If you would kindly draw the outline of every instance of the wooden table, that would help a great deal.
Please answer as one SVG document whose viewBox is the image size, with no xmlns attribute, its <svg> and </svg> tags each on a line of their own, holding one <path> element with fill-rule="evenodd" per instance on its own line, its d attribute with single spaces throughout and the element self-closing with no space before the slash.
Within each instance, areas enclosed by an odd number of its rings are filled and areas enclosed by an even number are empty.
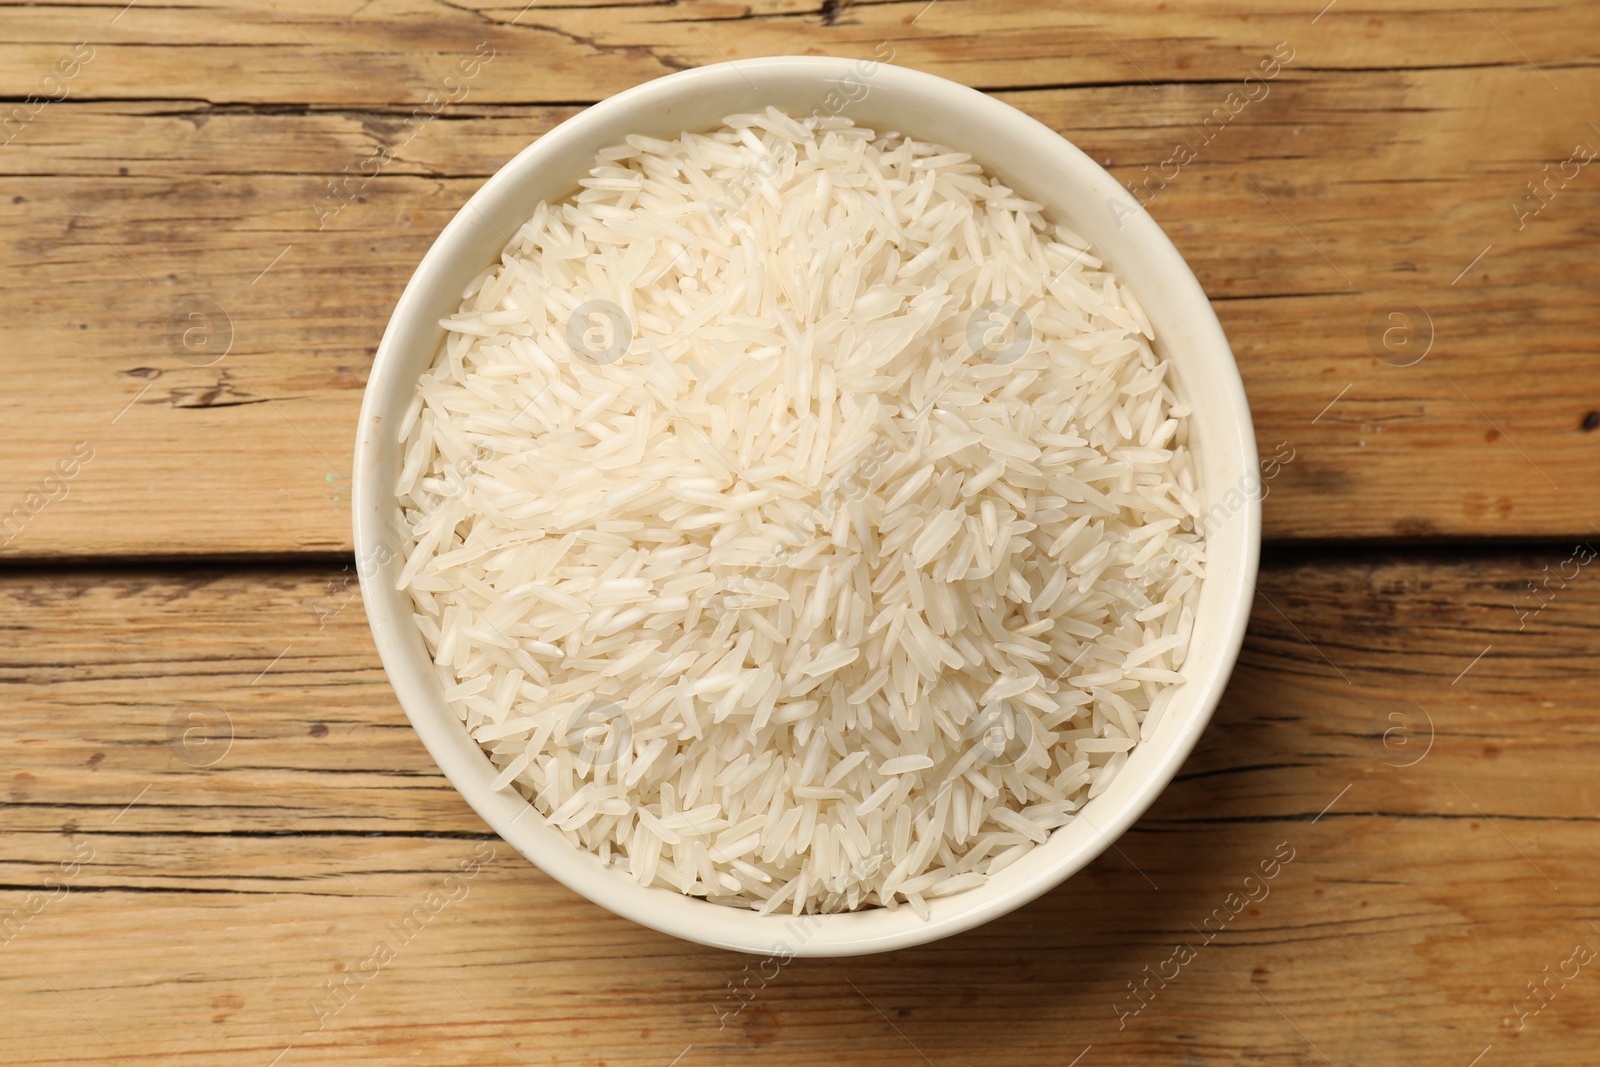
<svg viewBox="0 0 1600 1067">
<path fill-rule="evenodd" d="M 0 80 L 11 116 L 0 135 L 5 461 L 0 467 L 4 808 L 0 810 L 0 1060 L 20 1064 L 894 1064 L 1572 1064 L 1600 1062 L 1600 778 L 1593 663 L 1600 650 L 1600 586 L 1585 539 L 1598 541 L 1600 228 L 1600 7 L 1589 3 L 1291 2 L 804 0 L 537 3 L 277 0 L 173 6 L 115 1 L 0 8 Z M 420 748 L 378 666 L 351 573 L 347 469 L 358 401 L 387 314 L 419 257 L 468 194 L 518 149 L 590 102 L 679 68 L 773 53 L 869 55 L 888 41 L 896 61 L 988 90 L 1059 130 L 1129 183 L 1167 174 L 1149 205 L 1198 273 L 1234 341 L 1265 454 L 1291 456 L 1271 482 L 1261 595 L 1235 679 L 1199 749 L 1150 813 L 1094 866 L 1031 906 L 965 936 L 879 958 L 796 962 L 745 983 L 756 961 L 654 935 L 573 896 L 488 833 Z M 371 953 L 415 907 L 443 900 L 379 968 Z M 1265 895 L 1235 910 L 1247 874 L 1289 855 Z M 1244 77 L 1275 52 L 1291 57 L 1238 108 Z M 483 44 L 495 58 L 466 82 L 445 78 Z M 456 98 L 431 117 L 430 92 Z"/>
</svg>

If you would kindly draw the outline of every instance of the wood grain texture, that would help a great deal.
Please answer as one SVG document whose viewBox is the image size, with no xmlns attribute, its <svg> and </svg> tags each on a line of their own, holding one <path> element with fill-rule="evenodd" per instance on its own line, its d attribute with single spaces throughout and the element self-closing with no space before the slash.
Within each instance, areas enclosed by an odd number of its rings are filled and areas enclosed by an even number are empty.
<svg viewBox="0 0 1600 1067">
<path fill-rule="evenodd" d="M 1157 82 L 1236 79 L 1277 39 L 1319 41 L 1318 67 L 1358 72 L 1436 67 L 1475 68 L 1533 63 L 1553 71 L 1593 62 L 1600 53 L 1595 12 L 1583 5 L 1514 0 L 1486 9 L 1456 0 L 1424 0 L 1327 14 L 1296 0 L 1097 3 L 1042 5 L 1025 0 L 678 0 L 565 0 L 560 4 L 421 0 L 288 0 L 261 5 L 225 0 L 172 6 L 87 3 L 7 4 L 10 30 L 0 48 L 0 91 L 20 93 L 33 89 L 31 71 L 54 63 L 63 42 L 89 41 L 98 54 L 80 82 L 85 96 L 125 99 L 180 99 L 269 104 L 314 102 L 350 106 L 418 100 L 452 57 L 486 41 L 507 52 L 538 58 L 539 65 L 487 91 L 496 102 L 550 101 L 592 102 L 648 79 L 707 63 L 777 54 L 848 54 L 887 40 L 902 61 L 984 88 L 1128 82 L 1131 74 Z M 173 62 L 175 45 L 186 51 L 186 62 Z"/>
<path fill-rule="evenodd" d="M 273 0 L 267 3 L 0 2 L 0 419 L 0 724 L 0 1060 L 22 1064 L 780 1065 L 1351 1063 L 1489 1067 L 1592 1063 L 1600 1001 L 1600 936 L 1595 658 L 1600 651 L 1600 587 L 1570 541 L 1600 537 L 1596 359 L 1600 171 L 1590 164 L 1528 196 L 1582 144 L 1600 148 L 1600 5 L 1414 0 L 1398 3 L 956 0 Z M 686 945 L 610 915 L 557 885 L 493 835 L 441 776 L 401 714 L 377 661 L 349 568 L 348 463 L 361 391 L 388 314 L 418 259 L 469 194 L 525 145 L 592 102 L 677 69 L 772 54 L 872 55 L 887 45 L 901 63 L 981 88 L 1032 114 L 1136 185 L 1212 297 L 1243 370 L 1264 455 L 1279 460 L 1264 512 L 1270 551 L 1241 663 L 1202 743 L 1152 810 L 1097 863 L 1030 906 L 969 934 L 880 958 L 776 964 Z M 1281 40 L 1294 52 L 1268 89 L 1219 129 L 1214 115 Z M 1539 538 L 1533 547 L 1372 555 L 1370 541 Z M 421 124 L 418 109 L 480 45 L 495 51 L 457 102 Z M 376 177 L 329 191 L 381 147 L 395 157 Z"/>
<path fill-rule="evenodd" d="M 869 56 L 887 40 L 898 62 L 986 88 L 1052 126 L 1140 188 L 1185 143 L 1196 156 L 1148 201 L 1213 298 L 1239 356 L 1264 453 L 1293 450 L 1265 505 L 1269 539 L 1587 536 L 1600 438 L 1580 428 L 1600 400 L 1600 366 L 1591 358 L 1600 178 L 1589 165 L 1555 190 L 1537 217 L 1520 219 L 1513 205 L 1584 142 L 1598 147 L 1600 7 L 1408 5 L 1380 14 L 1336 4 L 1321 15 L 1289 2 L 1226 5 L 838 2 L 492 5 L 354 1 L 341 5 L 0 5 L 0 92 L 18 103 L 83 41 L 95 54 L 0 150 L 0 295 L 15 312 L 0 322 L 1 413 L 10 431 L 0 472 L 0 516 L 15 515 L 0 554 L 34 558 L 348 551 L 347 472 L 359 395 L 390 308 L 428 244 L 483 179 L 554 123 L 624 87 L 701 62 L 794 52 Z M 481 42 L 497 53 L 439 118 L 408 130 L 407 118 Z M 1268 91 L 1221 127 L 1204 125 L 1280 40 L 1294 52 Z M 348 176 L 381 144 L 398 157 L 333 217 L 327 182 Z M 60 492 L 42 481 L 78 444 L 94 453 Z"/>
<path fill-rule="evenodd" d="M 402 717 L 373 654 L 359 603 L 337 570 L 59 571 L 0 579 L 6 808 L 0 809 L 0 918 L 38 906 L 5 931 L 0 974 L 8 1064 L 229 1063 L 610 1064 L 809 1064 L 841 1055 L 858 1064 L 1066 1063 L 1092 1044 L 1081 1063 L 1470 1063 L 1570 1064 L 1591 1055 L 1600 981 L 1591 964 L 1535 1001 L 1526 988 L 1600 940 L 1596 907 L 1599 737 L 1590 666 L 1600 650 L 1600 588 L 1586 569 L 1534 600 L 1525 583 L 1562 570 L 1569 549 L 1449 559 L 1287 560 L 1266 567 L 1244 655 L 1216 718 L 1180 775 L 1144 819 L 1086 872 L 1012 916 L 932 946 L 862 960 L 771 963 L 682 944 L 609 915 L 555 884 L 493 837 L 437 773 Z M 1293 855 L 1236 916 L 1202 925 L 1267 861 Z M 1126 986 L 1170 965 L 1177 943 L 1194 951 L 1173 982 L 1150 984 L 1142 1010 Z M 396 928 L 431 893 L 441 894 L 427 920 Z M 356 973 L 337 1012 L 325 984 Z M 379 942 L 395 950 L 382 966 L 369 963 Z"/>
</svg>

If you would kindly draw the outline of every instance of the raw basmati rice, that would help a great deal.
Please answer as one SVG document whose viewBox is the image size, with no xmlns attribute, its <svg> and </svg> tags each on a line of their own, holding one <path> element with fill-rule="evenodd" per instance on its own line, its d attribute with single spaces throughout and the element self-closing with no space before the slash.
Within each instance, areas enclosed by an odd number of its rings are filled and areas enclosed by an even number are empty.
<svg viewBox="0 0 1600 1067">
<path fill-rule="evenodd" d="M 1039 844 L 1107 786 L 1180 684 L 1204 562 L 1187 417 L 1141 307 L 1084 243 L 958 152 L 834 117 L 797 120 L 770 110 L 670 141 L 636 137 L 601 153 L 574 197 L 540 205 L 493 265 L 471 284 L 399 430 L 405 453 L 397 489 L 408 543 L 402 577 L 451 707 L 499 770 L 495 785 L 518 790 L 574 843 L 649 884 L 735 906 L 803 913 L 908 904 L 926 916 L 930 900 L 974 888 Z"/>
</svg>

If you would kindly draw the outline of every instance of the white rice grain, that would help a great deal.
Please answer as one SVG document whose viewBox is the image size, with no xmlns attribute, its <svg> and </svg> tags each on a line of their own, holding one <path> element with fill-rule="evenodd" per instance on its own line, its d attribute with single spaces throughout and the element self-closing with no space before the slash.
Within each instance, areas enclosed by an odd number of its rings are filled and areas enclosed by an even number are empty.
<svg viewBox="0 0 1600 1067">
<path fill-rule="evenodd" d="M 647 884 L 771 914 L 907 906 L 926 918 L 946 897 L 979 887 L 1076 817 L 1159 726 L 1182 680 L 1206 558 L 1187 415 L 1142 309 L 1082 241 L 958 152 L 832 118 L 797 119 L 771 110 L 669 141 L 637 136 L 601 153 L 575 198 L 541 205 L 443 323 L 448 336 L 400 423 L 404 564 L 400 573 L 450 706 L 496 767 L 495 788 L 516 788 L 570 841 Z"/>
</svg>

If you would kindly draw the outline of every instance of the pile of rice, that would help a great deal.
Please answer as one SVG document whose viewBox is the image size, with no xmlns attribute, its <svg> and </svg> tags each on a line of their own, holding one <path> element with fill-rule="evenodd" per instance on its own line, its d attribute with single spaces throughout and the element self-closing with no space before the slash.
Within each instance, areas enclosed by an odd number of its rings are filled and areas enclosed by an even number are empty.
<svg viewBox="0 0 1600 1067">
<path fill-rule="evenodd" d="M 645 883 L 760 911 L 823 912 L 907 903 L 925 916 L 930 899 L 974 887 L 1036 846 L 1111 782 L 1179 686 L 1204 561 L 1186 416 L 1138 303 L 1081 241 L 957 152 L 833 117 L 798 121 L 772 110 L 668 142 L 639 136 L 601 153 L 576 196 L 541 206 L 472 285 L 400 428 L 405 454 L 398 490 L 408 542 L 402 576 L 453 709 L 500 770 L 496 787 L 518 789 L 573 842 Z"/>
</svg>

